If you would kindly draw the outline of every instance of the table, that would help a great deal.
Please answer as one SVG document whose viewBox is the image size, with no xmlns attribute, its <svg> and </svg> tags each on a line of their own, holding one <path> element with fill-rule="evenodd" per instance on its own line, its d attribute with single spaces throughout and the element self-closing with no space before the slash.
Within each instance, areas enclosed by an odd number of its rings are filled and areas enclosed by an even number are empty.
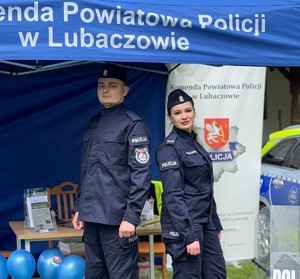
<svg viewBox="0 0 300 279">
<path fill-rule="evenodd" d="M 24 221 L 10 221 L 9 225 L 13 231 L 16 237 L 16 241 L 17 249 L 22 249 L 22 241 L 26 242 L 25 243 L 25 249 L 30 252 L 31 248 L 30 245 L 32 241 L 39 241 L 58 240 L 82 237 L 83 233 L 83 230 L 76 230 L 73 228 L 67 227 L 57 226 L 57 230 L 51 232 L 41 233 L 37 232 L 34 228 L 24 228 Z M 151 279 L 155 278 L 154 267 L 154 235 L 161 235 L 161 225 L 159 221 L 159 216 L 155 216 L 154 219 L 155 220 L 142 222 L 142 224 L 137 227 L 136 231 L 138 235 L 144 236 L 149 235 L 150 265 L 150 275 Z"/>
<path fill-rule="evenodd" d="M 16 241 L 17 249 L 21 249 L 22 247 L 22 241 L 26 242 L 25 243 L 25 249 L 30 252 L 31 248 L 30 247 L 31 242 L 34 241 L 60 240 L 68 238 L 77 238 L 82 237 L 83 233 L 83 230 L 76 230 L 73 228 L 67 227 L 57 226 L 57 230 L 49 232 L 44 233 L 40 233 L 38 232 L 33 228 L 24 228 L 24 221 L 11 221 L 10 220 L 9 225 L 13 231 L 16 237 Z"/>
<path fill-rule="evenodd" d="M 162 231 L 161 229 L 160 218 L 159 216 L 155 215 L 154 220 L 150 221 L 143 221 L 141 225 L 137 227 L 136 231 L 138 235 L 143 236 L 148 235 L 149 239 L 150 265 L 150 277 L 151 279 L 155 278 L 154 265 L 154 235 L 161 235 Z"/>
</svg>

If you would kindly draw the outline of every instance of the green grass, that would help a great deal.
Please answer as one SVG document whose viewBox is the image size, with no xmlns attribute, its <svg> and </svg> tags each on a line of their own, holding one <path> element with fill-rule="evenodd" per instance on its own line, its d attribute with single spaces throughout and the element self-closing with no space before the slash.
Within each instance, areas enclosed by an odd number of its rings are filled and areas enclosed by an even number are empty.
<svg viewBox="0 0 300 279">
<path fill-rule="evenodd" d="M 266 273 L 259 269 L 251 262 L 245 262 L 238 265 L 239 266 L 231 265 L 227 265 L 227 279 L 265 279 L 269 278 L 266 274 Z M 158 268 L 155 271 L 155 278 L 157 279 L 161 279 L 161 272 Z M 167 274 L 167 279 L 172 279 L 172 271 L 168 271 Z M 143 279 L 148 279 L 151 277 L 149 276 L 144 276 L 139 278 Z"/>
<path fill-rule="evenodd" d="M 245 262 L 238 265 L 239 266 L 231 265 L 227 265 L 227 279 L 265 279 L 269 278 L 266 274 L 265 272 L 260 269 L 254 264 L 251 262 Z"/>
<path fill-rule="evenodd" d="M 267 276 L 266 273 L 259 269 L 251 262 L 245 262 L 238 265 L 239 266 L 231 265 L 227 265 L 227 279 L 267 279 L 271 278 Z M 156 279 L 160 279 L 162 278 L 160 269 L 155 269 L 155 277 Z M 167 279 L 172 279 L 172 271 L 168 271 L 167 274 Z M 142 279 L 150 279 L 150 276 L 143 276 L 139 278 Z M 40 277 L 36 278 L 37 279 Z"/>
</svg>

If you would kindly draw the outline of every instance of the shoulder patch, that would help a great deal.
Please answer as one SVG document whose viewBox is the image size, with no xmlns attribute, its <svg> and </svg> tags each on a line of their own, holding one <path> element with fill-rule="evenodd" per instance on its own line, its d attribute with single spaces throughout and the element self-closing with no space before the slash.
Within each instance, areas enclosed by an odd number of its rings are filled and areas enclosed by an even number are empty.
<svg viewBox="0 0 300 279">
<path fill-rule="evenodd" d="M 176 160 L 166 160 L 168 161 L 164 161 L 160 163 L 160 167 L 159 165 L 161 171 L 163 171 L 169 169 L 177 169 L 179 166 L 179 162 Z"/>
<path fill-rule="evenodd" d="M 126 110 L 125 113 L 126 111 L 126 113 L 132 121 L 137 121 L 141 120 L 141 116 L 140 118 L 138 115 L 131 111 Z"/>
<path fill-rule="evenodd" d="M 133 146 L 143 145 L 147 145 L 149 144 L 149 140 L 148 136 L 142 135 L 138 136 L 131 136 L 129 140 L 129 144 Z"/>
<path fill-rule="evenodd" d="M 145 148 L 135 148 L 135 157 L 137 162 L 143 165 L 149 162 L 150 157 L 148 147 L 143 147 Z"/>
<path fill-rule="evenodd" d="M 166 139 L 166 145 L 174 145 L 176 141 L 177 137 L 177 135 L 175 134 L 170 134 Z"/>
</svg>

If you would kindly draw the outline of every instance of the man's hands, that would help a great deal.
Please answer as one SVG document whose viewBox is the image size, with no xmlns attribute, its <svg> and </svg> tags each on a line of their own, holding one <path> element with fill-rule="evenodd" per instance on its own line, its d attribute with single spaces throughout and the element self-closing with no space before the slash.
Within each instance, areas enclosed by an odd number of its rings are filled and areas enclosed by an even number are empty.
<svg viewBox="0 0 300 279">
<path fill-rule="evenodd" d="M 84 226 L 84 222 L 80 221 L 78 221 L 78 216 L 79 212 L 75 212 L 75 214 L 72 221 L 73 227 L 77 230 L 79 230 L 83 228 Z"/>
<path fill-rule="evenodd" d="M 130 223 L 127 221 L 122 221 L 121 225 L 120 223 L 119 232 L 119 236 L 120 238 L 125 237 L 130 237 L 134 235 L 135 233 L 135 226 Z"/>
<path fill-rule="evenodd" d="M 130 237 L 134 235 L 135 233 L 135 226 L 130 223 L 127 221 L 122 221 L 119 228 L 119 236 L 120 238 L 125 237 Z M 79 212 L 76 212 L 72 221 L 72 223 L 75 229 L 78 230 L 83 229 L 84 225 L 84 222 L 78 220 L 78 216 Z"/>
</svg>

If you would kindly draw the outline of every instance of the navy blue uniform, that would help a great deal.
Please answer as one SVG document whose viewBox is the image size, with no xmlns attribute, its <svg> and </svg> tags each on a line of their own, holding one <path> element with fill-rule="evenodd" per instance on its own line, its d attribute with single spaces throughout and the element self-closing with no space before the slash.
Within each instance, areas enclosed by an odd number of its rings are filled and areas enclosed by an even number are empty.
<svg viewBox="0 0 300 279">
<path fill-rule="evenodd" d="M 215 201 L 213 195 L 213 176 L 212 163 L 208 154 L 205 150 L 196 140 L 196 134 L 179 130 L 174 127 L 170 134 L 159 147 L 157 151 L 157 162 L 159 166 L 164 190 L 162 198 L 162 204 L 161 221 L 163 237 L 168 252 L 172 256 L 173 274 L 173 278 L 179 279 L 196 278 L 209 279 L 222 278 L 226 278 L 226 267 L 218 235 L 222 228 L 219 218 L 217 214 Z M 200 241 L 200 255 L 191 255 L 187 253 L 186 246 L 195 241 Z"/>
<path fill-rule="evenodd" d="M 130 279 L 138 278 L 138 271 L 137 266 L 138 256 L 137 249 L 138 239 L 136 235 L 129 238 L 119 238 L 118 231 L 120 223 L 125 220 L 136 226 L 140 223 L 140 214 L 150 190 L 151 182 L 150 160 L 149 155 L 150 138 L 148 130 L 139 116 L 125 109 L 124 103 L 112 108 L 104 109 L 90 121 L 83 139 L 83 143 L 81 167 L 81 181 L 74 211 L 79 211 L 79 220 L 85 222 L 84 231 L 85 248 L 89 250 L 86 260 L 88 273 L 85 278 L 108 278 L 115 279 L 126 278 Z"/>
</svg>

